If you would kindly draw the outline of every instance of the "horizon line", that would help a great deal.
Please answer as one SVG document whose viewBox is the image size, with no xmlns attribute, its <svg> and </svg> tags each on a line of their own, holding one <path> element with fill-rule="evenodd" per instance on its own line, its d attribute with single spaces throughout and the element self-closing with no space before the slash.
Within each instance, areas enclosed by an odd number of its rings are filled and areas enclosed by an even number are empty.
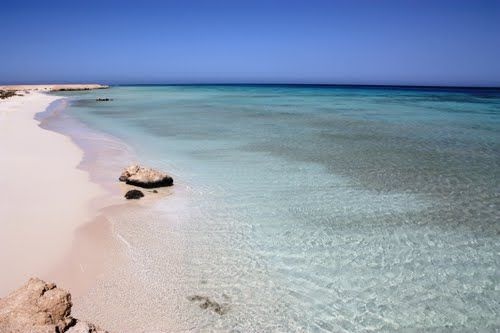
<svg viewBox="0 0 500 333">
<path fill-rule="evenodd" d="M 341 83 L 288 83 L 284 82 L 280 83 L 263 83 L 247 82 L 227 83 L 193 82 L 191 83 L 118 83 L 120 84 L 107 83 L 105 84 L 112 86 L 187 86 L 195 86 L 199 85 L 212 86 L 267 86 L 303 86 L 346 87 L 371 87 L 378 88 L 376 87 L 387 88 L 425 88 L 444 89 L 448 88 L 461 89 L 485 89 L 500 90 L 500 86 L 478 85 L 474 86 L 464 85 L 424 85 L 402 84 L 371 84 Z"/>
<path fill-rule="evenodd" d="M 0 83 L 1 86 L 18 85 L 47 85 L 70 84 L 100 84 L 112 86 L 239 86 L 296 86 L 341 87 L 355 87 L 378 88 L 395 88 L 424 89 L 428 88 L 437 89 L 477 89 L 500 90 L 500 85 L 439 85 L 405 84 L 382 84 L 372 83 L 368 84 L 358 83 L 316 83 L 278 82 L 269 83 L 263 82 L 180 82 L 144 83 L 135 83 L 131 82 L 123 83 L 117 83 L 93 81 L 78 82 L 72 81 L 60 81 L 44 82 L 38 81 L 31 83 Z"/>
</svg>

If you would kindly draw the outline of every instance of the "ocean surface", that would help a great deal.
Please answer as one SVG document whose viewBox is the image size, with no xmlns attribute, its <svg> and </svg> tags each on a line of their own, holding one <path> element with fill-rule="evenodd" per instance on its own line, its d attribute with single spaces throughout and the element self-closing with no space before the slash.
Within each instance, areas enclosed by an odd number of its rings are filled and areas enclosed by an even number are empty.
<svg viewBox="0 0 500 333">
<path fill-rule="evenodd" d="M 227 330 L 245 332 L 343 332 L 424 330 L 441 331 L 500 330 L 500 90 L 322 86 L 188 85 L 184 86 L 118 86 L 105 90 L 59 93 L 69 98 L 64 114 L 93 130 L 111 136 L 128 146 L 140 163 L 170 172 L 175 179 L 174 194 L 159 200 L 149 209 L 133 204 L 112 219 L 116 234 L 127 246 L 128 262 L 104 275 L 92 297 L 120 306 L 124 313 L 107 314 L 89 303 L 87 311 L 104 324 L 114 319 L 114 328 L 136 330 Z M 204 309 L 191 297 L 205 296 L 222 307 Z M 96 98 L 113 98 L 108 102 L 96 102 Z"/>
</svg>

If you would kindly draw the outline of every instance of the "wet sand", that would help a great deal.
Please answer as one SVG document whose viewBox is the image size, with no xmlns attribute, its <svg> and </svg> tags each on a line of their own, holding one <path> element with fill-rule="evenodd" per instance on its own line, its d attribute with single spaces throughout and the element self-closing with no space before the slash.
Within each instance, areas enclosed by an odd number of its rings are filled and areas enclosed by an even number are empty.
<svg viewBox="0 0 500 333">
<path fill-rule="evenodd" d="M 52 103 L 50 107 L 45 112 L 37 114 L 36 118 L 40 121 L 40 127 L 46 130 L 59 133 L 69 138 L 83 152 L 81 160 L 77 168 L 87 173 L 91 182 L 98 184 L 107 193 L 93 202 L 93 210 L 98 214 L 95 218 L 79 227 L 75 231 L 71 249 L 51 273 L 60 285 L 68 286 L 75 301 L 74 310 L 78 311 L 79 306 L 78 298 L 87 296 L 88 291 L 100 276 L 111 266 L 115 267 L 126 260 L 124 250 L 126 246 L 117 234 L 115 226 L 115 218 L 123 209 L 128 209 L 132 206 L 143 206 L 166 194 L 167 189 L 159 189 L 157 194 L 149 193 L 139 201 L 126 201 L 123 197 L 126 192 L 134 187 L 118 182 L 118 176 L 125 165 L 135 161 L 135 155 L 131 148 L 115 138 L 104 133 L 95 131 L 64 112 L 68 102 L 65 98 Z M 94 304 L 98 309 L 103 304 Z"/>
</svg>

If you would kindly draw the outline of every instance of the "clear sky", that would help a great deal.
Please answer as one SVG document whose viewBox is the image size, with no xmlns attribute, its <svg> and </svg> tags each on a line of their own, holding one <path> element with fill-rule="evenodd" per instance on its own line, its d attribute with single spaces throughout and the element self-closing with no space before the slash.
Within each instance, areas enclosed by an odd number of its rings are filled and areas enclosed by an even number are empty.
<svg viewBox="0 0 500 333">
<path fill-rule="evenodd" d="M 401 1 L 269 0 L 240 0 L 116 1 L 110 0 L 23 1 L 2 1 L 0 8 L 0 83 L 90 82 L 115 83 L 308 83 L 446 85 L 467 85 L 500 86 L 500 0 L 429 0 Z"/>
</svg>

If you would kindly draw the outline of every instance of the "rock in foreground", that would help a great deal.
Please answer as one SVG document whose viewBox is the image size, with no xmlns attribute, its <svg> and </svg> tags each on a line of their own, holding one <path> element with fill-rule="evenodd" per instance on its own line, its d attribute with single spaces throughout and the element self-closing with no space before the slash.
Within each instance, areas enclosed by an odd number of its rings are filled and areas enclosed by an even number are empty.
<svg viewBox="0 0 500 333">
<path fill-rule="evenodd" d="M 76 319 L 70 316 L 72 306 L 71 295 L 66 291 L 57 287 L 52 283 L 47 283 L 42 280 L 36 278 L 32 278 L 22 287 L 15 291 L 5 298 L 0 299 L 0 332 L 19 333 L 59 333 L 63 332 L 70 333 L 108 333 L 93 325 Z"/>
<path fill-rule="evenodd" d="M 146 188 L 164 187 L 173 185 L 173 180 L 170 176 L 165 173 L 152 169 L 143 167 L 138 165 L 132 165 L 124 170 L 119 178 L 120 181 L 124 181 L 128 184 Z"/>
<path fill-rule="evenodd" d="M 137 190 L 130 190 L 125 194 L 125 198 L 130 200 L 131 199 L 141 199 L 139 198 L 144 197 L 144 195 L 141 191 Z"/>
</svg>

